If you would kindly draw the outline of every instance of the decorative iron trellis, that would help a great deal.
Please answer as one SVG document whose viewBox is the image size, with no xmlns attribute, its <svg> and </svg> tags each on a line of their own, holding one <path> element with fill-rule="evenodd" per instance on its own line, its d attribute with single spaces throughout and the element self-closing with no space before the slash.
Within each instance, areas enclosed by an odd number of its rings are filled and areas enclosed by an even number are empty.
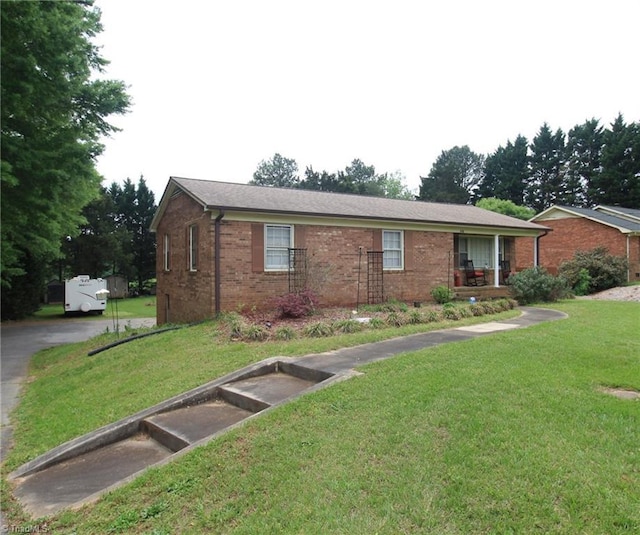
<svg viewBox="0 0 640 535">
<path fill-rule="evenodd" d="M 308 271 L 307 268 L 307 248 L 289 248 L 289 268 L 288 273 L 289 293 L 298 293 L 302 291 L 306 288 Z"/>
<path fill-rule="evenodd" d="M 383 251 L 367 251 L 367 278 L 368 300 L 368 304 L 376 304 L 384 302 L 383 266 Z"/>
</svg>

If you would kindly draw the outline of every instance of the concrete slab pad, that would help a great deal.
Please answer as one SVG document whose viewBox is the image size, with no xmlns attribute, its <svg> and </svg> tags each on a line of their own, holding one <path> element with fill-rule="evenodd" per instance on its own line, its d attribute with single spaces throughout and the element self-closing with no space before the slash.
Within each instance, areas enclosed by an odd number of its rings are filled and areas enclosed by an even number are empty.
<svg viewBox="0 0 640 535">
<path fill-rule="evenodd" d="M 27 511 L 35 518 L 52 514 L 62 509 L 79 503 L 96 493 L 170 456 L 172 452 L 144 434 L 133 437 L 90 452 L 58 464 L 16 481 L 15 495 Z"/>
<path fill-rule="evenodd" d="M 508 330 L 520 327 L 516 324 L 505 323 L 491 322 L 481 324 L 462 327 L 457 328 L 457 330 L 462 331 L 478 333 L 487 333 Z"/>
<path fill-rule="evenodd" d="M 222 401 L 214 401 L 184 408 L 165 413 L 158 414 L 146 419 L 143 426 L 148 422 L 168 433 L 176 436 L 183 440 L 189 445 L 225 429 L 251 416 L 253 413 Z M 153 431 L 147 427 L 148 432 L 153 436 Z M 159 442 L 163 443 L 162 439 L 155 437 Z"/>
<path fill-rule="evenodd" d="M 278 403 L 285 399 L 301 392 L 311 387 L 317 383 L 296 377 L 283 373 L 274 373 L 250 378 L 223 385 L 225 386 L 220 390 L 225 390 L 251 398 L 256 399 L 269 405 L 273 405 Z"/>
</svg>

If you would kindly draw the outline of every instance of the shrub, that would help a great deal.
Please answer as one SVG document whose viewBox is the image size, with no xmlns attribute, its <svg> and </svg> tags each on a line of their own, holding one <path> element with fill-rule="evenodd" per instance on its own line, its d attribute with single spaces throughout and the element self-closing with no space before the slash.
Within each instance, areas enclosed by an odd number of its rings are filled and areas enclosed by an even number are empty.
<svg viewBox="0 0 640 535">
<path fill-rule="evenodd" d="M 477 316 L 477 317 L 485 315 L 485 311 L 481 303 L 475 303 L 470 305 L 470 310 L 473 316 Z"/>
<path fill-rule="evenodd" d="M 274 305 L 278 310 L 281 317 L 298 318 L 309 315 L 314 311 L 318 303 L 318 299 L 315 293 L 311 290 L 306 289 L 298 293 L 290 293 L 274 298 Z"/>
<path fill-rule="evenodd" d="M 562 277 L 555 277 L 547 272 L 544 268 L 538 267 L 526 269 L 509 277 L 510 285 L 510 292 L 520 305 L 524 305 L 539 302 L 553 302 L 561 298 L 569 297 L 571 294 L 567 281 Z"/>
<path fill-rule="evenodd" d="M 593 293 L 619 286 L 626 282 L 628 266 L 627 258 L 610 255 L 605 247 L 598 247 L 588 251 L 577 251 L 571 260 L 563 262 L 559 268 L 559 274 L 565 278 L 578 295 L 584 295 L 578 292 Z M 586 270 L 586 276 L 582 270 Z M 589 280 L 585 280 L 588 274 Z M 588 290 L 585 292 L 585 285 Z"/>
<path fill-rule="evenodd" d="M 408 323 L 411 324 L 420 324 L 424 322 L 424 320 L 423 316 L 420 311 L 414 310 L 409 313 L 408 319 Z"/>
<path fill-rule="evenodd" d="M 437 303 L 442 304 L 448 303 L 452 301 L 454 296 L 454 292 L 449 288 L 445 286 L 441 285 L 432 289 L 430 293 L 433 298 Z"/>
</svg>

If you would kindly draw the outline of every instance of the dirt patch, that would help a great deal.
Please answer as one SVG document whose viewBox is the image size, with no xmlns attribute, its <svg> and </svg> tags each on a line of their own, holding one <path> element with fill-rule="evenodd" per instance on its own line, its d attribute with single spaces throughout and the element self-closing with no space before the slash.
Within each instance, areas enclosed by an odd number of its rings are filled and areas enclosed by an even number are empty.
<svg viewBox="0 0 640 535">
<path fill-rule="evenodd" d="M 633 301 L 640 302 L 640 285 L 636 285 L 634 286 L 626 286 L 613 288 L 591 295 L 581 297 L 584 299 L 605 300 L 628 301 Z"/>
<path fill-rule="evenodd" d="M 617 397 L 621 399 L 634 400 L 640 400 L 640 392 L 636 390 L 631 389 L 627 389 L 606 387 L 602 387 L 601 390 L 604 393 Z"/>
</svg>

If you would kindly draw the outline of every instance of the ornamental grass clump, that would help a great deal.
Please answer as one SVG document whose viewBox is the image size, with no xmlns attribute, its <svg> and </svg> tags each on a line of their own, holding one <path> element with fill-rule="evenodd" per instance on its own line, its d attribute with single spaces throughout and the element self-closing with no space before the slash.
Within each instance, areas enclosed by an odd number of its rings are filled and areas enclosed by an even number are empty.
<svg viewBox="0 0 640 535">
<path fill-rule="evenodd" d="M 345 319 L 333 322 L 332 327 L 334 332 L 344 333 L 346 334 L 358 332 L 363 329 L 363 323 L 352 319 Z"/>
<path fill-rule="evenodd" d="M 321 337 L 325 337 L 330 336 L 334 334 L 334 329 L 332 325 L 324 322 L 315 322 L 305 327 L 303 331 L 306 336 L 316 338 Z"/>
<path fill-rule="evenodd" d="M 284 326 L 276 329 L 274 333 L 274 339 L 283 341 L 296 339 L 297 335 L 296 331 L 292 328 L 288 326 Z"/>
</svg>

